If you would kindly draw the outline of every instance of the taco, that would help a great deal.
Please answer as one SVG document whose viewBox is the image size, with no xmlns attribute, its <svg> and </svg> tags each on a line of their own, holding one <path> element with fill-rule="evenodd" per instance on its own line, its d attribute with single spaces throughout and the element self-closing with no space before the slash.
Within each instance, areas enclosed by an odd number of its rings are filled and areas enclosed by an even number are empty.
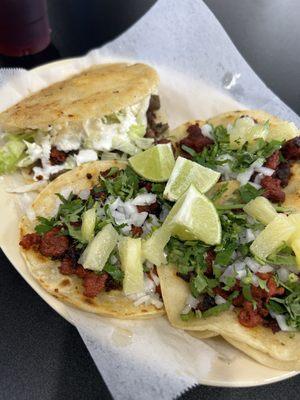
<svg viewBox="0 0 300 400">
<path fill-rule="evenodd" d="M 122 154 L 133 155 L 151 146 L 169 126 L 160 122 L 160 101 L 157 92 L 158 76 L 155 70 L 147 65 L 118 63 L 97 65 L 67 79 L 56 83 L 31 95 L 0 114 L 0 124 L 2 148 L 0 150 L 0 174 L 7 174 L 19 169 L 30 179 L 44 182 L 52 179 L 58 175 L 83 163 L 100 159 L 120 159 Z"/>
<path fill-rule="evenodd" d="M 299 131 L 295 124 L 285 121 L 263 111 L 255 110 L 232 111 L 217 116 L 205 121 L 197 120 L 189 121 L 170 132 L 169 136 L 176 146 L 178 153 L 202 165 L 220 171 L 222 180 L 237 180 L 240 185 L 245 185 L 245 190 L 249 189 L 248 182 L 255 188 L 262 187 L 265 191 L 265 196 L 273 202 L 293 205 L 296 199 L 296 195 L 300 187 L 299 180 L 290 178 L 298 174 L 299 166 L 296 162 L 300 157 L 300 146 Z"/>
<path fill-rule="evenodd" d="M 53 181 L 38 195 L 33 204 L 30 213 L 22 218 L 20 248 L 28 266 L 29 271 L 42 287 L 54 296 L 81 309 L 105 316 L 120 318 L 147 318 L 162 315 L 164 311 L 156 268 L 152 263 L 142 260 L 141 241 L 160 225 L 165 217 L 168 205 L 161 196 L 164 184 L 154 184 L 141 178 L 125 163 L 114 161 L 95 161 L 78 167 L 60 176 Z"/>
<path fill-rule="evenodd" d="M 207 194 L 217 212 L 222 233 L 220 240 L 213 245 L 206 242 L 205 235 L 202 240 L 188 240 L 175 234 L 166 245 L 167 264 L 157 266 L 167 316 L 173 326 L 204 335 L 212 333 L 219 334 L 234 345 L 263 364 L 277 368 L 291 370 L 300 369 L 300 259 L 299 255 L 300 227 L 299 179 L 295 172 L 299 169 L 300 149 L 299 131 L 294 125 L 262 112 L 247 110 L 223 114 L 207 121 L 192 121 L 181 126 L 170 134 L 180 154 L 203 166 L 213 169 L 221 174 L 221 181 Z M 207 224 L 207 221 L 198 220 L 198 224 Z"/>
</svg>

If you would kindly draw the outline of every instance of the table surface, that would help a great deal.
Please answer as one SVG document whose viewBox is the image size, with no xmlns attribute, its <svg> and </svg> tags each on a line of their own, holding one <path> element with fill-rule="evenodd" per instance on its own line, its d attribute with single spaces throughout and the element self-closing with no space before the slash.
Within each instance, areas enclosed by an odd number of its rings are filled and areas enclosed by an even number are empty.
<svg viewBox="0 0 300 400">
<path fill-rule="evenodd" d="M 0 257 L 1 274 L 0 287 L 0 313 L 1 317 L 0 330 L 0 398 L 4 400 L 16 400 L 112 399 L 76 329 L 54 312 L 23 280 L 1 252 Z M 241 53 L 266 84 L 294 110 L 300 114 L 300 26 L 299 22 L 300 8 L 300 0 L 254 0 L 245 2 L 212 0 L 205 0 L 206 4 L 211 8 Z M 18 66 L 30 68 L 55 59 L 79 55 L 110 40 L 130 26 L 154 4 L 154 0 L 129 0 L 125 1 L 95 0 L 48 0 L 48 8 L 52 31 L 52 43 L 48 49 L 37 55 L 19 59 L 0 57 L 0 67 L 9 67 Z M 235 389 L 198 386 L 182 395 L 180 399 L 239 399 L 243 397 L 247 399 L 260 399 L 264 396 L 270 400 L 285 397 L 286 400 L 293 400 L 299 396 L 297 387 L 300 383 L 300 376 L 276 384 L 254 388 Z"/>
</svg>

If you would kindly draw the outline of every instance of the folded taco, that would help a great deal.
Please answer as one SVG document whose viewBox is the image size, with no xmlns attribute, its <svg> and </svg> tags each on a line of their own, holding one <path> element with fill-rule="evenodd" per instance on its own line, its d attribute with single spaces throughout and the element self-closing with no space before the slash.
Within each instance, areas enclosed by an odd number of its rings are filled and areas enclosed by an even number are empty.
<svg viewBox="0 0 300 400">
<path fill-rule="evenodd" d="M 298 182 L 297 170 L 300 153 L 299 133 L 295 126 L 264 113 L 250 110 L 230 113 L 211 119 L 206 123 L 195 120 L 170 133 L 177 142 L 177 150 L 197 164 L 220 173 L 220 181 L 204 196 L 193 187 L 178 199 L 173 208 L 179 210 L 173 218 L 174 225 L 169 230 L 169 240 L 164 250 L 167 262 L 158 266 L 164 305 L 172 326 L 199 333 L 199 337 L 218 333 L 235 346 L 262 363 L 279 369 L 294 370 L 300 369 L 300 224 Z"/>
<path fill-rule="evenodd" d="M 160 105 L 157 89 L 159 79 L 155 70 L 148 65 L 119 63 L 98 65 L 86 70 L 63 81 L 58 82 L 26 98 L 0 114 L 1 147 L 0 152 L 0 173 L 5 174 L 20 169 L 35 181 L 48 181 L 65 171 L 87 162 L 99 159 L 108 159 L 121 158 L 122 153 L 132 155 L 152 145 L 168 127 L 159 121 Z"/>
<path fill-rule="evenodd" d="M 141 178 L 127 164 L 116 161 L 94 161 L 80 166 L 60 176 L 53 181 L 41 192 L 33 203 L 31 211 L 22 219 L 20 247 L 30 272 L 43 288 L 56 297 L 79 308 L 105 316 L 120 318 L 148 318 L 163 314 L 164 310 L 161 296 L 159 279 L 154 265 L 143 259 L 141 251 L 143 239 L 150 236 L 162 223 L 168 211 L 169 205 L 162 197 L 164 184 L 152 183 Z"/>
</svg>

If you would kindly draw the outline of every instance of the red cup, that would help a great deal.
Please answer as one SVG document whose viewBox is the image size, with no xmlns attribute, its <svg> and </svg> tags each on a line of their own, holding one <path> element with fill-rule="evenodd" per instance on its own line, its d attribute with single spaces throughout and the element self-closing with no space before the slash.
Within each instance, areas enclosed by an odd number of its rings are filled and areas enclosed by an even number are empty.
<svg viewBox="0 0 300 400">
<path fill-rule="evenodd" d="M 49 45 L 51 40 L 50 35 L 50 29 L 47 10 L 46 0 L 0 0 L 0 54 L 8 56 L 22 56 L 34 54 L 43 50 Z"/>
</svg>

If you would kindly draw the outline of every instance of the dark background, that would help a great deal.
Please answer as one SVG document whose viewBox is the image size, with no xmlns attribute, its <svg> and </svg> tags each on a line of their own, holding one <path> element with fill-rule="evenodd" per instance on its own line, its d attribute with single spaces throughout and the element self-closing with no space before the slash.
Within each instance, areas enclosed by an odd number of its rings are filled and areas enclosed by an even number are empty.
<svg viewBox="0 0 300 400">
<path fill-rule="evenodd" d="M 27 285 L 10 264 L 2 253 L 0 259 L 1 272 L 0 287 L 0 400 L 19 400 L 112 399 L 76 329 L 58 315 Z M 254 0 L 248 1 L 226 0 L 205 0 L 206 4 L 210 7 L 220 21 L 239 50 L 253 68 L 272 90 L 297 112 L 300 113 L 300 0 Z M 79 55 L 110 40 L 125 30 L 149 9 L 155 2 L 151 0 L 48 0 L 49 17 L 52 29 L 52 44 L 40 54 L 20 59 L 14 59 L 0 56 L 0 66 L 19 66 L 30 68 L 55 59 Z M 294 400 L 299 398 L 300 375 L 280 383 L 256 388 L 234 389 L 215 388 L 199 386 L 184 394 L 180 399 L 227 400 L 244 398 L 248 400 L 265 398 L 269 400 L 278 399 Z"/>
</svg>

